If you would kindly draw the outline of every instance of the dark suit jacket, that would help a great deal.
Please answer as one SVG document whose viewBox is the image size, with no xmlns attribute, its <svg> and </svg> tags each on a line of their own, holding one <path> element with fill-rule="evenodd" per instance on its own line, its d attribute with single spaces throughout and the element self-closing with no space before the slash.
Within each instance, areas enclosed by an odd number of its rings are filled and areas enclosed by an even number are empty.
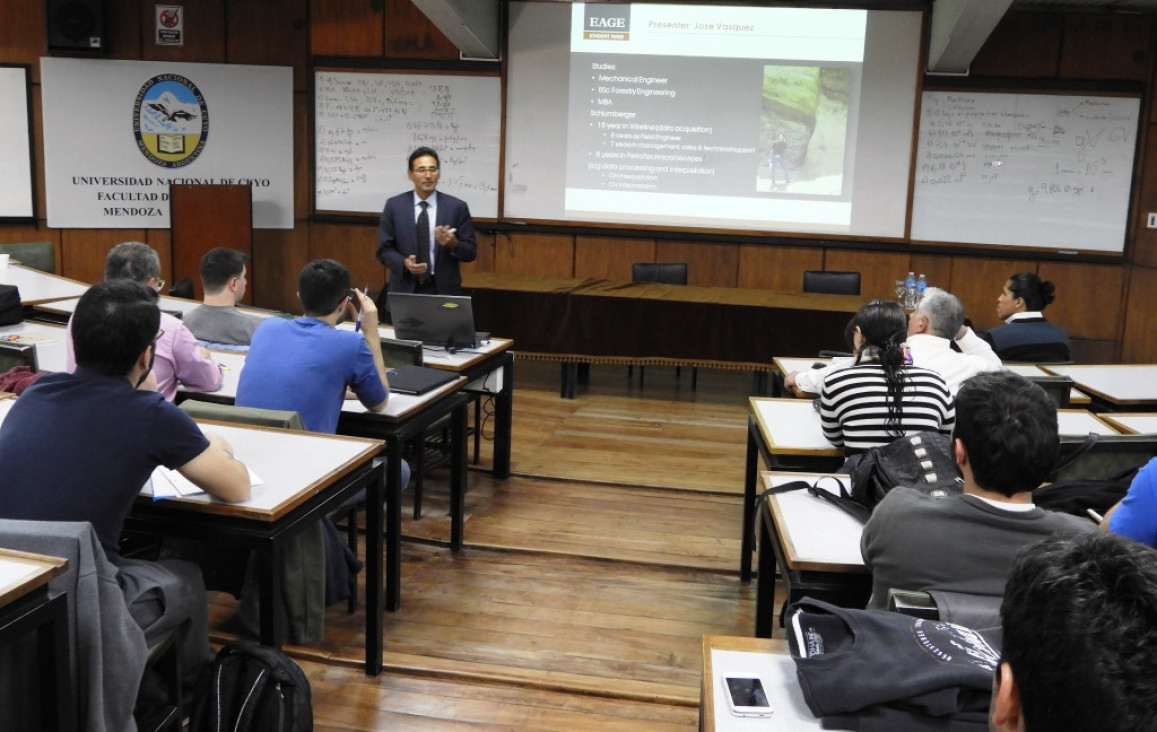
<svg viewBox="0 0 1157 732">
<path fill-rule="evenodd" d="M 377 259 L 387 266 L 390 272 L 388 288 L 390 292 L 413 293 L 418 280 L 405 269 L 404 260 L 411 255 L 416 255 L 417 249 L 413 190 L 387 199 L 380 221 Z M 434 263 L 435 285 L 439 294 L 454 295 L 461 294 L 461 278 L 459 263 L 472 261 L 476 258 L 477 250 L 472 220 L 467 204 L 461 199 L 437 191 L 436 219 L 432 226 L 448 226 L 457 230 L 458 245 L 454 249 L 436 244 L 436 258 Z"/>
</svg>

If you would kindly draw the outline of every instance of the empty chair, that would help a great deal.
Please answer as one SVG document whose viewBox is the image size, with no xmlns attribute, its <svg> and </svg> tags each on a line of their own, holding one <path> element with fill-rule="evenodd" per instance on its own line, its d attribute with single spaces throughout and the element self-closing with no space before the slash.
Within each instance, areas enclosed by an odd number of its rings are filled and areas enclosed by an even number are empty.
<svg viewBox="0 0 1157 732">
<path fill-rule="evenodd" d="M 807 293 L 842 294 L 859 296 L 861 289 L 861 272 L 844 271 L 808 270 L 804 272 L 803 291 Z"/>
<path fill-rule="evenodd" d="M 1074 386 L 1074 380 L 1068 376 L 1044 375 L 1032 375 L 1025 378 L 1042 387 L 1059 409 L 1069 408 L 1071 393 Z"/>
<path fill-rule="evenodd" d="M 687 285 L 687 263 L 644 262 L 632 264 L 632 282 L 641 283 L 648 282 L 681 285 Z"/>
<path fill-rule="evenodd" d="M 632 282 L 639 283 L 656 283 L 680 285 L 687 285 L 687 263 L 655 262 L 642 262 L 632 264 Z M 692 366 L 692 390 L 696 390 L 697 382 L 697 368 Z M 640 389 L 643 385 L 645 376 L 644 366 L 639 366 L 640 380 Z M 628 378 L 632 375 L 633 368 L 628 366 Z M 680 375 L 680 368 L 676 366 L 676 378 Z"/>
</svg>

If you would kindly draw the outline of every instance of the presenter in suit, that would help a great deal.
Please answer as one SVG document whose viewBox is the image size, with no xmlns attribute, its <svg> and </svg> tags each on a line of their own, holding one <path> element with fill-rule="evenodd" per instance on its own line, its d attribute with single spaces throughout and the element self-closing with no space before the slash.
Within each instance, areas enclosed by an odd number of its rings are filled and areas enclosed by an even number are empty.
<svg viewBox="0 0 1157 732">
<path fill-rule="evenodd" d="M 393 292 L 453 295 L 461 294 L 461 277 L 459 263 L 472 261 L 476 258 L 477 250 L 472 220 L 467 204 L 458 198 L 436 191 L 440 173 L 440 161 L 436 151 L 427 147 L 420 147 L 411 153 L 408 160 L 408 176 L 414 185 L 414 190 L 389 198 L 381 215 L 377 259 L 390 268 L 388 291 Z"/>
</svg>

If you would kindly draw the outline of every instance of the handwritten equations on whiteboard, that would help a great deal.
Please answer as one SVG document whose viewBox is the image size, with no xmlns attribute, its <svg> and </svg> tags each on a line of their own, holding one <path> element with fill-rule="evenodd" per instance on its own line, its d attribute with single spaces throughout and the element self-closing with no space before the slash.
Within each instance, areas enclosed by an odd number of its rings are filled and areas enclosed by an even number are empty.
<svg viewBox="0 0 1157 732">
<path fill-rule="evenodd" d="M 439 189 L 466 201 L 474 217 L 497 218 L 498 208 L 500 113 L 501 90 L 499 77 L 363 72 L 316 71 L 315 76 L 315 210 L 334 212 L 381 213 L 386 198 L 413 187 L 406 175 L 408 153 L 424 145 L 438 150 L 442 165 Z"/>
<path fill-rule="evenodd" d="M 915 174 L 911 238 L 915 240 L 1037 247 L 1103 252 L 1122 252 L 1124 247 L 1138 127 L 1139 101 L 1136 97 L 1100 97 L 1084 95 L 1018 94 L 931 91 L 923 93 Z"/>
</svg>

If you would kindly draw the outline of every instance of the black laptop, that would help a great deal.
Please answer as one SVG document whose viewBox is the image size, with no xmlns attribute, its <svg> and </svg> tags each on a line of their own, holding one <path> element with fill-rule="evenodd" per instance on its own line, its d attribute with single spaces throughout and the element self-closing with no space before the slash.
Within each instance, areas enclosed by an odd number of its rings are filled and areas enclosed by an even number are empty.
<svg viewBox="0 0 1157 732">
<path fill-rule="evenodd" d="M 397 367 L 388 371 L 389 389 L 393 392 L 410 395 L 420 395 L 453 381 L 458 378 L 458 374 L 454 372 L 412 365 L 406 365 Z"/>
<path fill-rule="evenodd" d="M 475 347 L 489 335 L 476 333 L 470 296 L 456 296 L 389 292 L 387 298 L 396 339 L 418 340 L 428 346 L 440 346 L 451 350 Z"/>
</svg>

